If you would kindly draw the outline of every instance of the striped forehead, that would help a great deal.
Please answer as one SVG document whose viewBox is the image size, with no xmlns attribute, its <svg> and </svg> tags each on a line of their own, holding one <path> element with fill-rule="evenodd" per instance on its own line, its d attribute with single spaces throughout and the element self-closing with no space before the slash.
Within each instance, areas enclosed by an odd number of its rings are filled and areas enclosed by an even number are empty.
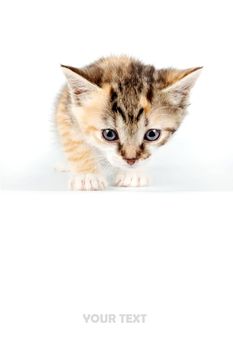
<svg viewBox="0 0 233 350">
<path fill-rule="evenodd" d="M 127 124 L 133 124 L 139 122 L 144 112 L 149 110 L 151 104 L 143 94 L 135 89 L 131 89 L 128 87 L 124 88 L 121 82 L 119 85 L 111 88 L 110 95 L 110 106 L 114 119 L 118 114 L 122 118 L 123 122 Z"/>
</svg>

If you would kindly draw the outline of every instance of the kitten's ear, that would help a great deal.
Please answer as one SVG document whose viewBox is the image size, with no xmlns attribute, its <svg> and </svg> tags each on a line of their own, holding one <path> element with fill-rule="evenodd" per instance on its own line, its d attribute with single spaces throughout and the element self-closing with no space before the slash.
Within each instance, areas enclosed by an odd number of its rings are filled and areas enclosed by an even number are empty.
<svg viewBox="0 0 233 350">
<path fill-rule="evenodd" d="M 92 93 L 97 91 L 101 89 L 95 84 L 90 81 L 88 76 L 86 72 L 80 69 L 69 66 L 67 66 L 61 65 L 63 71 L 65 75 L 72 95 L 78 99 L 85 98 L 89 97 Z"/>
<path fill-rule="evenodd" d="M 172 103 L 177 104 L 177 105 L 186 98 L 187 98 L 189 94 L 191 89 L 194 85 L 203 67 L 195 67 L 197 68 L 192 68 L 184 70 L 178 70 L 174 69 L 162 70 L 159 72 L 162 78 L 163 83 L 163 87 L 161 89 L 162 92 L 167 93 Z"/>
</svg>

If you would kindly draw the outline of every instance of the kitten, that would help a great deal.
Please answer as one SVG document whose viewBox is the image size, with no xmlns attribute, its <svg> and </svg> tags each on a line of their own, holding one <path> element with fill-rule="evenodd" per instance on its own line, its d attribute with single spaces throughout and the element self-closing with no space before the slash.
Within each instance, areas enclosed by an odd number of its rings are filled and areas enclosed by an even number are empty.
<svg viewBox="0 0 233 350">
<path fill-rule="evenodd" d="M 67 85 L 63 90 L 58 100 L 56 111 L 56 126 L 71 170 L 70 188 L 74 190 L 103 190 L 107 185 L 104 170 L 105 166 L 110 165 L 118 170 L 115 180 L 115 186 L 144 186 L 148 184 L 148 178 L 145 172 L 146 165 L 155 148 L 164 145 L 178 128 L 186 112 L 189 94 L 200 72 L 202 67 L 193 68 L 184 70 L 170 69 L 164 69 L 156 70 L 152 65 L 144 65 L 139 61 L 125 56 L 103 58 L 82 69 L 61 65 L 67 80 Z"/>
</svg>

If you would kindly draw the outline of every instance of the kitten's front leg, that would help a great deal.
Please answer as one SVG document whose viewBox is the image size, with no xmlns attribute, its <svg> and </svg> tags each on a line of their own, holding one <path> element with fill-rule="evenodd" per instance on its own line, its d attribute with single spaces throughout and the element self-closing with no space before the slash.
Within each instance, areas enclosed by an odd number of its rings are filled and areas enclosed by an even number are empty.
<svg viewBox="0 0 233 350">
<path fill-rule="evenodd" d="M 101 167 L 98 161 L 98 157 L 95 153 L 94 149 L 85 142 L 77 124 L 72 119 L 68 111 L 67 105 L 68 101 L 68 92 L 64 91 L 57 108 L 56 116 L 56 120 L 59 137 L 69 164 L 69 169 L 72 175 L 69 181 L 69 188 L 72 190 L 103 190 L 107 185 L 106 179 L 102 176 Z"/>
<path fill-rule="evenodd" d="M 148 185 L 150 181 L 149 178 L 145 172 L 141 170 L 135 170 L 131 169 L 129 170 L 121 170 L 117 173 L 115 181 L 115 185 L 117 186 L 124 187 L 139 187 L 146 186 Z"/>
<path fill-rule="evenodd" d="M 93 150 L 86 144 L 82 141 L 74 140 L 68 140 L 70 141 L 64 144 L 64 148 L 70 167 L 72 175 L 69 182 L 69 188 L 72 190 L 102 190 L 106 188 L 107 184 L 106 179 L 102 176 L 100 167 L 97 161 L 96 156 Z"/>
</svg>

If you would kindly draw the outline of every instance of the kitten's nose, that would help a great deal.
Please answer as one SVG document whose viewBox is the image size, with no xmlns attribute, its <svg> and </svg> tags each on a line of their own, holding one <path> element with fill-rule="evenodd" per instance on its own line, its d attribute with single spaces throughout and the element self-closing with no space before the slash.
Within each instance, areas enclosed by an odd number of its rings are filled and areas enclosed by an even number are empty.
<svg viewBox="0 0 233 350">
<path fill-rule="evenodd" d="M 132 165 L 136 162 L 136 158 L 125 158 L 126 162 L 130 165 Z"/>
</svg>

